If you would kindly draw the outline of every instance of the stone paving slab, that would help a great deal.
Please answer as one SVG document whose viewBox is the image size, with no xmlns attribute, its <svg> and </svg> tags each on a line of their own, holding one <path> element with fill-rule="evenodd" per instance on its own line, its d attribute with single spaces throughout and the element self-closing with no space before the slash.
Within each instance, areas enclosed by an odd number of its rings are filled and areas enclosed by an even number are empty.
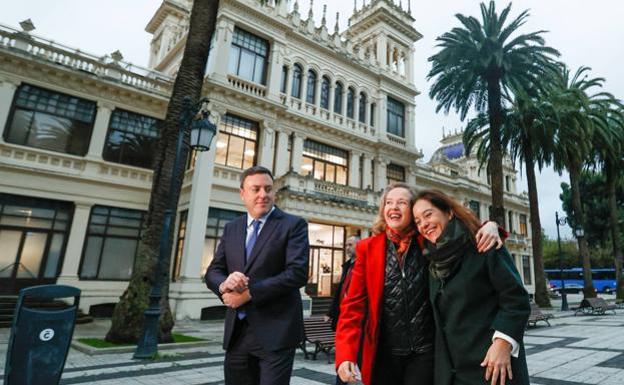
<svg viewBox="0 0 624 385">
<path fill-rule="evenodd" d="M 551 327 L 545 326 L 533 327 L 527 331 L 525 341 L 527 358 L 532 385 L 624 385 L 624 310 L 618 310 L 616 315 L 572 317 L 572 313 L 557 313 Z M 194 346 L 162 351 L 168 358 L 164 360 L 148 361 L 137 361 L 132 359 L 132 353 L 91 355 L 72 349 L 69 355 L 61 384 L 118 385 L 222 385 L 224 353 L 220 346 L 223 327 L 222 322 L 183 321 L 176 324 L 176 332 L 207 339 L 208 343 L 204 346 Z M 335 376 L 334 365 L 328 364 L 325 356 L 320 354 L 317 361 L 305 360 L 300 351 L 296 355 L 291 385 L 304 385 L 333 384 Z M 91 324 L 77 326 L 74 337 L 102 337 L 108 328 L 109 320 L 97 320 Z M 0 329 L 0 374 L 4 369 L 9 329 Z"/>
</svg>

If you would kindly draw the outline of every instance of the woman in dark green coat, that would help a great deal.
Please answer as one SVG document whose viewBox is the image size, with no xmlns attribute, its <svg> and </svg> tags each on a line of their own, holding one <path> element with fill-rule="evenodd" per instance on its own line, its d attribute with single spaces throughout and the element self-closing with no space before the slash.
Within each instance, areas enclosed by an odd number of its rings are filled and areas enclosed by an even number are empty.
<svg viewBox="0 0 624 385">
<path fill-rule="evenodd" d="M 426 190 L 418 193 L 413 209 L 414 219 L 418 230 L 425 239 L 423 251 L 430 261 L 430 299 L 433 306 L 436 327 L 434 376 L 436 385 L 470 385 L 483 384 L 485 380 L 494 384 L 530 385 L 523 344 L 523 334 L 530 312 L 529 298 L 510 255 L 504 248 L 483 253 L 478 253 L 475 246 L 475 234 L 480 224 L 471 211 L 440 191 Z"/>
</svg>

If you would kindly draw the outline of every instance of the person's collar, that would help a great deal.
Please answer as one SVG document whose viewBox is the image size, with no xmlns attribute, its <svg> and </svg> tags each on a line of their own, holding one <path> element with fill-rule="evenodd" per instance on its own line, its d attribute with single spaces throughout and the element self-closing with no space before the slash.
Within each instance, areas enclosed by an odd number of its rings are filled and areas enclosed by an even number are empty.
<svg viewBox="0 0 624 385">
<path fill-rule="evenodd" d="M 267 220 L 268 218 L 275 209 L 276 208 L 274 204 L 271 209 L 263 216 L 259 218 L 259 221 L 264 224 Z M 254 221 L 254 219 L 248 212 L 247 217 L 247 227 L 249 227 L 251 226 L 253 221 Z"/>
</svg>

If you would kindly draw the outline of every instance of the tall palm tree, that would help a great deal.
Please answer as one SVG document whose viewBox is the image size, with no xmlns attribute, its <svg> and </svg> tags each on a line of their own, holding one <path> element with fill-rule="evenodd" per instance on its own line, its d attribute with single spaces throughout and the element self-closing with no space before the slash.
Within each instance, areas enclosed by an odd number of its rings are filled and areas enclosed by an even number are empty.
<svg viewBox="0 0 624 385">
<path fill-rule="evenodd" d="M 503 119 L 503 97 L 509 94 L 511 87 L 518 89 L 545 75 L 552 66 L 552 58 L 559 55 L 556 50 L 544 45 L 543 30 L 512 37 L 526 21 L 529 15 L 527 9 L 506 25 L 511 7 L 510 3 L 500 14 L 496 13 L 494 0 L 487 5 L 481 2 L 481 20 L 460 14 L 455 15 L 463 26 L 457 27 L 437 38 L 440 51 L 428 59 L 433 63 L 427 79 L 435 79 L 430 92 L 430 97 L 438 101 L 437 111 L 444 109 L 446 113 L 452 108 L 459 112 L 462 121 L 473 106 L 480 112 L 487 111 L 489 123 L 490 153 L 488 164 L 488 171 L 491 176 L 492 208 L 492 218 L 499 223 L 504 223 L 505 214 L 503 200 L 503 160 L 504 148 L 501 142 L 501 127 Z"/>
<path fill-rule="evenodd" d="M 554 136 L 553 157 L 554 169 L 561 173 L 565 168 L 569 173 L 573 214 L 570 220 L 573 229 L 583 231 L 585 223 L 581 202 L 579 183 L 582 169 L 590 158 L 596 131 L 600 132 L 609 123 L 605 109 L 605 103 L 613 100 L 613 96 L 605 92 L 589 93 L 602 87 L 604 78 L 590 78 L 588 74 L 590 68 L 582 66 L 572 75 L 568 68 L 561 66 L 554 84 L 555 90 L 558 94 L 559 102 L 563 107 L 560 112 L 561 124 Z M 596 296 L 592 280 L 590 255 L 586 237 L 582 235 L 578 237 L 579 251 L 582 257 L 584 285 L 583 293 L 586 298 Z"/>
<path fill-rule="evenodd" d="M 155 157 L 153 181 L 146 221 L 135 261 L 132 275 L 128 286 L 115 307 L 111 326 L 106 337 L 107 341 L 122 342 L 136 342 L 140 336 L 143 325 L 143 314 L 148 305 L 148 295 L 153 282 L 159 247 L 159 239 L 163 228 L 164 216 L 170 193 L 174 195 L 174 202 L 178 201 L 182 181 L 184 173 L 182 169 L 178 170 L 178 179 L 175 183 L 173 191 L 169 191 L 176 149 L 176 143 L 180 128 L 180 119 L 184 98 L 188 96 L 193 100 L 199 100 L 201 93 L 210 44 L 215 28 L 216 17 L 219 6 L 219 0 L 193 1 L 190 17 L 189 30 L 181 63 L 174 84 L 165 119 L 161 127 L 161 137 Z M 169 260 L 163 270 L 165 274 L 161 307 L 163 313 L 160 319 L 160 329 L 159 342 L 171 341 L 171 330 L 173 326 L 173 318 L 169 307 L 168 284 Z M 173 238 L 173 226 L 168 237 Z M 186 157 L 186 146 L 182 157 Z M 187 132 L 185 143 L 189 140 Z"/>
<path fill-rule="evenodd" d="M 616 294 L 618 299 L 624 299 L 624 278 L 622 275 L 622 265 L 623 259 L 622 248 L 620 244 L 620 227 L 618 223 L 618 210 L 616 196 L 616 186 L 618 178 L 621 174 L 621 171 L 624 167 L 624 159 L 622 155 L 624 152 L 624 109 L 620 103 L 615 100 L 607 100 L 604 104 L 605 113 L 607 114 L 607 121 L 605 125 L 601 124 L 597 125 L 596 129 L 593 136 L 594 152 L 593 162 L 595 167 L 601 167 L 606 180 L 606 188 L 610 214 L 609 221 L 609 226 L 611 230 L 611 234 L 616 274 Z"/>
<path fill-rule="evenodd" d="M 529 89 L 531 95 L 523 89 L 515 90 L 516 98 L 512 103 L 511 107 L 504 111 L 502 130 L 502 142 L 504 146 L 509 146 L 509 154 L 513 162 L 518 161 L 524 164 L 526 169 L 530 211 L 531 235 L 532 248 L 534 261 L 535 288 L 535 300 L 538 305 L 544 307 L 550 307 L 550 301 L 546 285 L 542 247 L 542 234 L 535 168 L 536 164 L 540 171 L 550 162 L 552 152 L 548 143 L 558 124 L 558 113 L 554 104 L 548 100 L 547 86 Z M 477 156 L 482 163 L 486 162 L 490 152 L 488 134 L 489 120 L 483 112 L 469 122 L 464 133 L 464 142 L 468 153 L 474 146 L 478 146 Z M 542 79 L 543 83 L 549 79 Z"/>
</svg>

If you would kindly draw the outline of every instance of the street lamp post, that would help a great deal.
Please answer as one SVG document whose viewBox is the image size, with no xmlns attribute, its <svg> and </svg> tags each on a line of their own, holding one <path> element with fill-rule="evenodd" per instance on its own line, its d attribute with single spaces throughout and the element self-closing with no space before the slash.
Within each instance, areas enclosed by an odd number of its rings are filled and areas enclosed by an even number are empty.
<svg viewBox="0 0 624 385">
<path fill-rule="evenodd" d="M 559 227 L 560 226 L 566 225 L 567 221 L 567 217 L 559 217 L 557 211 L 556 214 L 557 236 L 558 244 L 559 264 L 561 285 L 560 289 L 562 301 L 561 304 L 561 311 L 565 311 L 569 310 L 566 291 L 565 290 L 565 282 L 563 274 L 563 267 L 562 254 L 560 234 Z"/>
<path fill-rule="evenodd" d="M 144 314 L 145 318 L 143 331 L 134 354 L 134 359 L 144 359 L 153 357 L 157 352 L 159 325 L 159 320 L 161 313 L 160 304 L 164 279 L 167 275 L 163 268 L 164 262 L 170 255 L 171 246 L 169 236 L 173 214 L 176 210 L 176 201 L 172 198 L 178 194 L 172 194 L 178 179 L 184 141 L 186 131 L 190 129 L 190 148 L 199 151 L 207 151 L 217 131 L 216 125 L 209 120 L 209 112 L 207 108 L 209 101 L 205 98 L 201 99 L 198 103 L 193 105 L 189 97 L 185 96 L 180 121 L 180 129 L 178 133 L 174 163 L 172 169 L 172 175 L 168 193 L 169 201 L 164 213 L 163 224 L 159 242 L 159 252 L 154 275 L 153 284 L 149 295 L 150 303 Z"/>
</svg>

